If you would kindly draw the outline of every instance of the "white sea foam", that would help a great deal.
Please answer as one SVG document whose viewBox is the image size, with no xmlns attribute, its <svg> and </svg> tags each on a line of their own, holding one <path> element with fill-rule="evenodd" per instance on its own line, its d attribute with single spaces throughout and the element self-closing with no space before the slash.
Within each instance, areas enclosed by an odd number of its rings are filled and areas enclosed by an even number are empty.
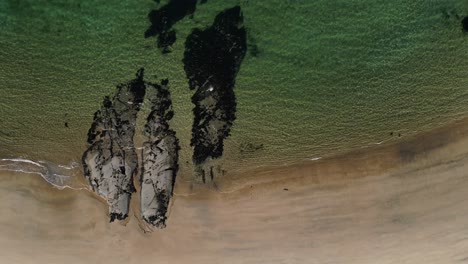
<svg viewBox="0 0 468 264">
<path fill-rule="evenodd" d="M 16 158 L 14 159 L 0 159 L 0 161 L 5 161 L 18 162 L 22 162 L 32 164 L 40 167 L 44 167 L 42 165 L 36 162 L 29 160 L 20 158 Z"/>
<path fill-rule="evenodd" d="M 77 188 L 70 186 L 72 180 L 72 176 L 70 170 L 74 169 L 79 165 L 75 162 L 74 162 L 67 166 L 65 165 L 53 165 L 46 162 L 40 161 L 34 161 L 22 158 L 4 158 L 0 160 L 0 171 L 7 171 L 24 173 L 29 174 L 34 174 L 39 175 L 46 181 L 53 186 L 59 189 L 63 189 L 68 188 L 76 190 L 89 189 L 84 187 Z"/>
</svg>

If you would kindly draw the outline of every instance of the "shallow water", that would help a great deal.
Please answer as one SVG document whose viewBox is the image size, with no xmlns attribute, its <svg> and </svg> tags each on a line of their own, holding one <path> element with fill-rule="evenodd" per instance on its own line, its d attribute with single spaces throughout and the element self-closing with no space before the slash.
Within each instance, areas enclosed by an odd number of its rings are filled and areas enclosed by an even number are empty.
<svg viewBox="0 0 468 264">
<path fill-rule="evenodd" d="M 182 64 L 185 39 L 193 27 L 203 28 L 211 24 L 215 14 L 238 3 L 242 8 L 248 33 L 249 51 L 238 74 L 235 89 L 238 103 L 237 116 L 231 136 L 227 141 L 222 167 L 229 173 L 238 174 L 259 166 L 281 165 L 342 152 L 359 147 L 394 140 L 447 123 L 466 115 L 467 110 L 468 82 L 465 71 L 468 65 L 468 36 L 461 31 L 460 17 L 468 14 L 467 0 L 401 1 L 273 1 L 210 1 L 198 6 L 193 19 L 185 18 L 174 26 L 178 39 L 171 54 L 162 55 L 156 47 L 154 38 L 145 39 L 143 35 L 149 24 L 146 15 L 158 5 L 153 1 L 134 2 L 130 1 L 0 1 L 0 157 L 19 158 L 65 165 L 77 162 L 85 149 L 86 133 L 91 123 L 93 114 L 100 106 L 103 96 L 113 94 L 116 84 L 130 80 L 138 68 L 145 67 L 149 79 L 170 78 L 175 114 L 172 125 L 181 140 L 181 175 L 191 175 L 189 138 L 192 119 L 190 95 Z M 148 110 L 147 105 L 139 120 L 141 128 Z"/>
</svg>

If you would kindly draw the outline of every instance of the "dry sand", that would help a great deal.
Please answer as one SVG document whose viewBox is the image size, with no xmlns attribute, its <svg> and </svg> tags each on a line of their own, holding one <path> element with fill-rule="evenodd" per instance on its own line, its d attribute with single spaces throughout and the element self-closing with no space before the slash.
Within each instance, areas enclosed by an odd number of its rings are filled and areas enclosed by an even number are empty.
<svg viewBox="0 0 468 264">
<path fill-rule="evenodd" d="M 126 223 L 108 223 L 107 208 L 100 199 L 86 191 L 60 190 L 52 188 L 38 176 L 15 173 L 1 173 L 0 178 L 0 263 L 240 263 L 442 263 L 468 263 L 468 120 L 435 131 L 390 145 L 364 149 L 338 157 L 282 168 L 263 169 L 239 176 L 228 176 L 214 185 L 204 185 L 178 180 L 167 228 L 146 233 L 137 218 L 132 216 Z M 138 207 L 135 198 L 132 202 L 133 213 Z"/>
</svg>

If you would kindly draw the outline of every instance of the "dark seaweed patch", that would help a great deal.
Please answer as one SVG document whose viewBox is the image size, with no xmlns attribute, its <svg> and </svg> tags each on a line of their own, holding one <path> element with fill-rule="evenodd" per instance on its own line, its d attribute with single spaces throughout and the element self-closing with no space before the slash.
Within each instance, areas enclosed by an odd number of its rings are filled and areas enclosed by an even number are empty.
<svg viewBox="0 0 468 264">
<path fill-rule="evenodd" d="M 167 195 L 164 190 L 158 190 L 156 194 L 156 200 L 158 204 L 158 210 L 154 212 L 156 213 L 155 214 L 148 217 L 143 217 L 144 220 L 149 223 L 159 228 L 164 228 L 166 227 L 166 223 L 167 217 L 166 215 L 168 210 L 168 206 L 170 201 L 170 196 Z"/>
<path fill-rule="evenodd" d="M 118 220 L 125 220 L 123 219 L 127 218 L 128 214 L 114 213 L 110 213 L 110 217 L 109 215 L 110 221 L 108 222 L 113 222 L 117 219 Z"/>
<path fill-rule="evenodd" d="M 230 135 L 230 131 L 236 116 L 236 100 L 234 92 L 235 79 L 247 49 L 246 36 L 241 8 L 237 6 L 219 13 L 216 17 L 212 26 L 204 30 L 194 29 L 187 39 L 185 45 L 185 50 L 183 62 L 186 75 L 189 80 L 189 89 L 197 89 L 192 97 L 192 102 L 195 106 L 193 110 L 194 116 L 191 144 L 194 148 L 193 160 L 196 165 L 202 164 L 209 158 L 218 158 L 222 156 L 224 139 Z"/>
<path fill-rule="evenodd" d="M 172 31 L 163 32 L 159 35 L 158 40 L 158 48 L 162 49 L 162 53 L 167 53 L 171 52 L 170 48 L 172 45 L 176 40 L 176 34 L 174 30 L 170 30 Z"/>
<path fill-rule="evenodd" d="M 468 32 L 468 16 L 467 16 L 463 18 L 462 23 L 462 27 L 464 32 Z"/>
<path fill-rule="evenodd" d="M 249 54 L 250 54 L 254 57 L 258 57 L 260 53 L 260 51 L 257 44 L 251 43 L 252 44 L 248 45 L 249 50 Z"/>
<path fill-rule="evenodd" d="M 163 53 L 171 52 L 169 48 L 176 40 L 176 34 L 174 30 L 171 30 L 172 26 L 187 16 L 192 16 L 196 9 L 197 0 L 170 0 L 167 4 L 158 9 L 152 11 L 148 14 L 148 18 L 151 23 L 150 27 L 146 30 L 145 34 L 145 38 L 156 36 L 158 37 L 158 48 L 161 48 Z M 203 4 L 207 1 L 202 1 Z"/>
<path fill-rule="evenodd" d="M 255 38 L 254 39 L 252 32 L 251 34 L 251 30 L 247 29 L 247 45 L 250 56 L 251 55 L 254 57 L 258 57 L 260 53 L 260 51 Z"/>
</svg>

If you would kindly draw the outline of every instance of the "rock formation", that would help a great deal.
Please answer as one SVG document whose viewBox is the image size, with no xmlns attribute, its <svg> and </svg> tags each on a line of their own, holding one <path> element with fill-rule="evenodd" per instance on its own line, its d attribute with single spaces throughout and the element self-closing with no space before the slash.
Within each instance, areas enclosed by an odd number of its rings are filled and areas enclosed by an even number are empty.
<svg viewBox="0 0 468 264">
<path fill-rule="evenodd" d="M 195 93 L 192 98 L 192 102 L 195 106 L 193 110 L 194 116 L 191 144 L 194 148 L 193 161 L 196 165 L 201 165 L 211 159 L 222 157 L 224 139 L 230 135 L 231 128 L 235 119 L 236 103 L 234 91 L 235 79 L 247 49 L 245 29 L 243 25 L 243 17 L 240 7 L 236 6 L 219 13 L 216 17 L 212 26 L 204 30 L 196 29 L 187 37 L 183 62 L 190 89 L 195 89 Z M 202 170 L 203 181 L 205 181 L 205 171 Z M 212 178 L 212 167 L 210 171 Z"/>
<path fill-rule="evenodd" d="M 132 192 L 134 192 L 133 177 L 137 168 L 138 160 L 133 141 L 136 119 L 145 95 L 145 84 L 143 80 L 143 68 L 137 72 L 135 79 L 117 86 L 116 92 L 113 98 L 105 97 L 101 109 L 95 113 L 92 125 L 88 132 L 88 141 L 89 147 L 83 155 L 82 160 L 85 176 L 89 181 L 93 190 L 107 201 L 109 207 L 110 221 L 125 219 L 128 215 L 130 197 Z"/>
<path fill-rule="evenodd" d="M 165 227 L 166 216 L 170 200 L 172 196 L 176 175 L 178 168 L 178 155 L 179 147 L 178 140 L 174 131 L 169 128 L 168 122 L 173 116 L 172 104 L 170 94 L 167 88 L 168 80 L 163 80 L 161 85 L 148 83 L 148 87 L 153 87 L 154 95 L 150 98 L 151 106 L 151 111 L 147 119 L 147 123 L 145 126 L 145 133 L 148 137 L 148 141 L 144 143 L 142 157 L 143 161 L 141 179 L 140 177 L 141 189 L 141 216 L 145 221 L 154 226 L 162 228 Z"/>
</svg>

